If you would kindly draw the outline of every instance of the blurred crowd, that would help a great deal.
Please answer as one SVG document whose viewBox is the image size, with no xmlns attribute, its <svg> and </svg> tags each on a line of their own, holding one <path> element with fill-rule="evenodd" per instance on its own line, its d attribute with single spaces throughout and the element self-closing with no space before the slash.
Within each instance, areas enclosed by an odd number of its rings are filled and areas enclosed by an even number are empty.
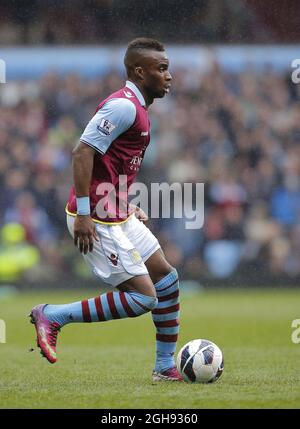
<svg viewBox="0 0 300 429">
<path fill-rule="evenodd" d="M 209 42 L 228 42 L 245 43 L 282 41 L 283 37 L 276 39 L 276 32 L 269 28 L 271 20 L 270 16 L 277 5 L 266 6 L 269 18 L 265 23 L 257 14 L 251 0 L 246 5 L 244 0 L 224 0 L 220 1 L 210 0 L 203 1 L 193 0 L 123 0 L 85 0 L 83 8 L 82 0 L 50 0 L 46 2 L 41 0 L 14 0 L 10 2 L 2 2 L 0 17 L 0 45 L 41 44 L 89 44 L 126 43 L 130 40 L 142 34 L 148 37 L 158 37 L 162 40 L 170 42 Z M 293 31 L 288 31 L 292 24 L 286 26 L 285 34 L 290 34 L 290 41 L 299 39 L 298 20 L 293 21 Z M 285 14 L 292 8 L 290 4 Z M 294 18 L 298 10 L 296 7 Z"/>
<path fill-rule="evenodd" d="M 254 271 L 261 275 L 298 277 L 300 273 L 300 87 L 292 83 L 289 76 L 275 73 L 269 66 L 259 73 L 249 69 L 239 74 L 227 74 L 216 63 L 211 70 L 203 74 L 196 70 L 181 69 L 173 70 L 173 85 L 170 95 L 158 101 L 150 108 L 151 128 L 151 139 L 138 180 L 149 185 L 153 182 L 205 183 L 205 214 L 204 225 L 201 229 L 189 230 L 184 227 L 185 219 L 151 219 L 150 226 L 159 239 L 168 259 L 186 278 L 199 279 L 203 276 L 214 278 L 226 278 L 240 271 L 246 274 Z M 9 224 L 22 225 L 26 234 L 26 243 L 37 248 L 39 255 L 35 268 L 25 274 L 32 280 L 57 279 L 70 275 L 89 276 L 81 262 L 82 258 L 74 247 L 67 231 L 64 210 L 72 180 L 71 153 L 83 130 L 101 100 L 123 85 L 122 77 L 112 70 L 109 75 L 97 79 L 85 80 L 76 75 L 60 76 L 52 72 L 35 81 L 19 81 L 9 82 L 1 87 L 0 122 L 0 228 Z M 0 255 L 6 243 L 0 242 Z"/>
</svg>

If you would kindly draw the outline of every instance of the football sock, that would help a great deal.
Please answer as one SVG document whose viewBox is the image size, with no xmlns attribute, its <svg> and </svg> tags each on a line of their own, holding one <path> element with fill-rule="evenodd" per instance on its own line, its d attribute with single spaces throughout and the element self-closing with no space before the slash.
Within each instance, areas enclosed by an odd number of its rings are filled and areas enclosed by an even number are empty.
<svg viewBox="0 0 300 429">
<path fill-rule="evenodd" d="M 172 367 L 175 365 L 174 356 L 179 329 L 179 310 L 180 306 L 179 301 L 179 284 L 177 271 L 174 270 L 158 282 L 155 286 L 158 299 L 158 303 L 154 310 L 152 310 L 152 318 L 156 328 L 156 359 L 155 370 L 159 372 L 163 371 Z"/>
<path fill-rule="evenodd" d="M 68 304 L 60 305 L 46 305 L 43 310 L 45 315 L 50 321 L 58 323 L 61 327 L 69 323 L 84 322 L 96 322 L 131 317 L 136 317 L 154 309 L 157 304 L 157 298 L 148 296 L 131 291 L 129 292 L 109 292 L 93 298 Z"/>
</svg>

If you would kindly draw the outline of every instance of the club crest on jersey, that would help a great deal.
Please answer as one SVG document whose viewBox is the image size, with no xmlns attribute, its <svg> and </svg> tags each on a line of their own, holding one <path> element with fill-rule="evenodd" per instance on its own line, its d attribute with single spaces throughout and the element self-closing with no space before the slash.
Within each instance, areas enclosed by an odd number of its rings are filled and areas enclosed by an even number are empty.
<svg viewBox="0 0 300 429">
<path fill-rule="evenodd" d="M 110 135 L 112 131 L 117 127 L 111 123 L 111 122 L 106 119 L 102 119 L 100 123 L 101 124 L 97 126 L 97 130 L 106 135 Z"/>
<path fill-rule="evenodd" d="M 128 253 L 131 259 L 134 264 L 140 264 L 142 262 L 142 258 L 139 252 L 135 249 L 132 249 L 128 251 Z"/>
</svg>

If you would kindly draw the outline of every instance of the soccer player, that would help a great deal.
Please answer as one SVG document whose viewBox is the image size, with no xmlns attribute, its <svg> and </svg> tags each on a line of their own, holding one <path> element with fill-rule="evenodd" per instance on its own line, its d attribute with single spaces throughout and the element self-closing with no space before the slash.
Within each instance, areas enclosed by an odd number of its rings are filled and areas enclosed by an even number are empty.
<svg viewBox="0 0 300 429">
<path fill-rule="evenodd" d="M 146 214 L 139 208 L 128 203 L 128 189 L 135 179 L 141 165 L 145 152 L 150 140 L 150 125 L 148 117 L 148 108 L 156 98 L 162 98 L 169 92 L 172 78 L 168 69 L 169 63 L 163 44 L 155 40 L 146 38 L 138 38 L 129 43 L 124 60 L 127 76 L 126 85 L 100 103 L 94 116 L 88 124 L 73 152 L 73 173 L 74 185 L 71 189 L 66 211 L 68 228 L 75 244 L 94 273 L 113 290 L 91 299 L 63 305 L 40 304 L 33 308 L 30 315 L 36 329 L 38 345 L 42 354 L 51 363 L 56 363 L 56 344 L 58 332 L 65 324 L 80 322 L 103 322 L 108 320 L 139 316 L 151 311 L 156 331 L 156 361 L 152 376 L 153 381 L 181 381 L 182 379 L 175 366 L 174 357 L 179 328 L 179 292 L 177 271 L 166 261 L 158 241 L 144 223 L 147 219 Z M 124 191 L 124 180 L 128 182 Z"/>
</svg>

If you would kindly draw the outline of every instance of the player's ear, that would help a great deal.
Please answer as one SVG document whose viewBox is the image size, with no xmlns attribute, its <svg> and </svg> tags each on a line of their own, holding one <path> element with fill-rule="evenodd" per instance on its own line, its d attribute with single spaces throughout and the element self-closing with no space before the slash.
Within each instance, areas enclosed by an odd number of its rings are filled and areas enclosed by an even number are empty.
<svg viewBox="0 0 300 429">
<path fill-rule="evenodd" d="M 139 79 L 144 80 L 144 71 L 142 67 L 141 66 L 137 66 L 136 68 L 135 66 L 135 74 Z"/>
</svg>

